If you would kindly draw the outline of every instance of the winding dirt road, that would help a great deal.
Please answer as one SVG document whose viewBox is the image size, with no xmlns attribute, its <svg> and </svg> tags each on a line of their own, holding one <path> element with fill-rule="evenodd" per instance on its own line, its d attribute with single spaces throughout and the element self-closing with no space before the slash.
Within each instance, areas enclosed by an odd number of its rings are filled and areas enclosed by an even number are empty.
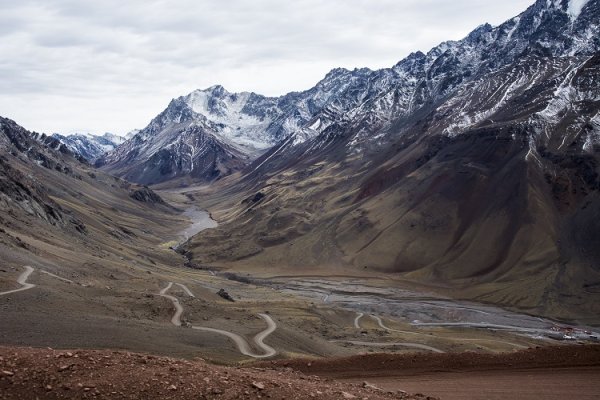
<svg viewBox="0 0 600 400">
<path fill-rule="evenodd" d="M 438 353 L 445 353 L 444 351 L 431 346 L 417 343 L 401 342 L 370 342 L 351 340 L 337 340 L 331 342 L 340 343 L 348 343 L 361 346 L 384 347 L 392 347 L 397 346 L 413 348 L 430 351 Z M 420 335 L 419 333 L 409 332 L 392 329 L 384 325 L 380 317 L 374 315 L 370 315 L 371 318 L 375 319 L 380 327 L 388 331 Z M 361 330 L 360 321 L 364 314 L 365 313 L 359 312 L 354 320 L 354 327 Z"/>
<path fill-rule="evenodd" d="M 276 355 L 277 351 L 270 346 L 264 343 L 265 339 L 276 330 L 277 325 L 269 315 L 261 313 L 257 314 L 267 323 L 267 328 L 254 336 L 253 341 L 264 353 L 262 354 L 255 353 L 246 339 L 235 333 L 228 331 L 213 328 L 197 326 L 192 326 L 192 329 L 220 334 L 233 340 L 241 353 L 247 356 L 255 358 L 267 358 Z M 183 312 L 183 308 L 177 298 L 166 293 L 173 287 L 173 282 L 168 282 L 170 283 L 157 294 L 168 299 L 172 302 L 175 308 L 175 313 L 171 320 L 172 324 L 176 326 L 181 326 L 181 316 Z M 191 297 L 195 297 L 189 288 L 182 284 L 176 283 Z"/>
<path fill-rule="evenodd" d="M 270 346 L 264 343 L 264 341 L 270 334 L 276 330 L 277 326 L 270 316 L 260 313 L 262 314 L 257 314 L 264 319 L 268 328 L 254 336 L 253 341 L 260 349 L 264 351 L 264 354 L 258 354 L 253 352 L 248 342 L 241 336 L 232 332 L 211 328 L 195 326 L 192 326 L 193 329 L 221 334 L 228 337 L 233 340 L 241 353 L 247 356 L 255 358 L 267 358 L 277 354 L 276 350 Z"/>
<path fill-rule="evenodd" d="M 357 313 L 357 315 L 355 319 L 354 320 L 354 327 L 358 329 L 361 329 L 360 322 L 359 324 L 360 319 L 364 316 L 364 313 Z"/>
<path fill-rule="evenodd" d="M 159 292 L 159 295 L 168 299 L 172 302 L 175 308 L 175 313 L 171 319 L 172 324 L 176 326 L 181 326 L 181 316 L 183 312 L 183 308 L 176 297 L 166 294 L 167 291 L 173 286 L 173 282 L 169 282 L 169 284 Z"/>
<path fill-rule="evenodd" d="M 437 353 L 445 353 L 444 351 L 430 346 L 416 343 L 400 342 L 369 342 L 349 340 L 337 340 L 333 343 L 349 343 L 355 345 L 361 346 L 382 347 L 396 347 L 396 346 L 412 348 L 431 351 Z"/>
<path fill-rule="evenodd" d="M 27 280 L 31 274 L 34 270 L 34 268 L 30 266 L 24 266 L 25 270 L 18 278 L 16 282 L 23 286 L 22 287 L 18 289 L 11 290 L 2 292 L 0 292 L 0 295 L 5 295 L 22 291 L 30 289 L 36 286 L 35 284 L 27 283 Z"/>
</svg>

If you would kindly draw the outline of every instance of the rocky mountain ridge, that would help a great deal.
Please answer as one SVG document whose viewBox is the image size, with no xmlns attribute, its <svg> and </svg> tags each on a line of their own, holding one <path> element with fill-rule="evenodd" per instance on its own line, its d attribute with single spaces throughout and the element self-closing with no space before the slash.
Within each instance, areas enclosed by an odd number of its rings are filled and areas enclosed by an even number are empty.
<svg viewBox="0 0 600 400">
<path fill-rule="evenodd" d="M 119 136 L 107 132 L 100 136 L 88 134 L 79 134 L 63 135 L 55 133 L 51 136 L 57 139 L 68 148 L 71 152 L 92 163 L 97 159 L 107 152 L 114 150 L 117 146 L 125 141 L 125 139 Z"/>
<path fill-rule="evenodd" d="M 270 98 L 253 93 L 230 93 L 220 86 L 214 86 L 205 90 L 196 90 L 188 95 L 172 100 L 167 108 L 133 137 L 113 151 L 100 158 L 96 163 L 98 167 L 132 181 L 147 184 L 158 183 L 182 177 L 190 177 L 194 180 L 211 181 L 240 170 L 265 151 L 293 134 L 296 144 L 315 134 L 317 127 L 312 124 L 304 130 L 303 126 L 319 111 L 324 110 L 329 103 L 333 104 L 355 82 L 355 78 L 348 75 L 350 71 L 338 69 L 331 73 L 313 88 L 301 93 L 291 93 L 278 98 Z"/>
<path fill-rule="evenodd" d="M 161 211 L 170 211 L 161 198 L 149 189 L 132 184 L 113 177 L 99 176 L 84 158 L 78 154 L 71 152 L 70 148 L 56 137 L 28 131 L 10 119 L 0 117 L 0 204 L 4 212 L 0 217 L 0 246 L 9 243 L 3 240 L 3 236 L 10 238 L 19 231 L 24 236 L 34 232 L 39 235 L 49 230 L 79 241 L 88 241 L 88 227 L 84 220 L 90 219 L 97 223 L 93 218 L 80 211 L 92 201 L 97 201 L 102 196 L 88 193 L 98 190 L 115 191 L 123 204 L 132 203 L 140 203 L 140 208 L 161 207 Z M 109 195 L 109 202 L 116 202 Z"/>
<path fill-rule="evenodd" d="M 556 85 L 544 95 L 553 99 L 545 108 L 536 112 L 529 111 L 532 118 L 539 120 L 539 125 L 552 125 L 553 119 L 570 101 L 564 98 L 568 81 L 600 47 L 598 18 L 600 5 L 595 1 L 586 2 L 576 13 L 570 2 L 549 2 L 540 0 L 520 15 L 494 28 L 488 24 L 481 25 L 462 40 L 442 43 L 425 54 L 419 52 L 412 54 L 392 68 L 377 71 L 361 70 L 350 71 L 334 70 L 327 77 L 338 75 L 346 81 L 354 81 L 339 100 L 318 114 L 296 135 L 311 138 L 323 133 L 330 125 L 337 135 L 343 129 L 355 131 L 348 145 L 351 152 L 361 148 L 388 144 L 386 137 L 392 135 L 391 140 L 412 132 L 422 135 L 442 134 L 448 136 L 457 135 L 479 125 L 492 122 L 489 118 L 511 101 L 544 79 L 549 82 L 560 80 L 564 85 Z M 426 114 L 435 114 L 431 125 L 424 128 L 418 124 Z M 594 100 L 595 93 L 588 91 L 579 95 Z M 295 144 L 303 141 L 290 137 L 286 143 Z M 588 120 L 595 124 L 596 115 L 587 115 Z M 585 141 L 598 143 L 593 134 Z M 496 76 L 496 82 L 490 81 L 490 76 Z"/>
<path fill-rule="evenodd" d="M 294 146 L 328 132 L 352 129 L 354 137 L 349 142 L 350 152 L 383 145 L 409 131 L 423 132 L 413 126 L 429 113 L 437 112 L 436 121 L 424 133 L 454 136 L 484 122 L 501 107 L 540 79 L 561 79 L 562 71 L 575 69 L 598 50 L 598 1 L 553 1 L 539 0 L 520 15 L 496 27 L 484 23 L 461 41 L 444 42 L 427 53 L 415 52 L 391 68 L 374 71 L 366 68 L 351 70 L 336 68 L 314 87 L 304 92 L 287 94 L 278 98 L 269 98 L 253 93 L 230 93 L 220 86 L 195 91 L 172 101 L 164 112 L 125 144 L 99 160 L 98 166 L 131 180 L 147 184 L 189 176 L 194 180 L 213 180 L 241 169 L 266 150 L 278 145 Z M 540 125 L 547 124 L 563 100 L 564 91 L 550 94 L 556 97 L 552 107 L 539 115 Z M 486 80 L 491 73 L 508 80 L 511 84 L 500 88 Z M 505 76 L 511 72 L 504 69 L 521 59 L 519 75 Z M 543 63 L 550 58 L 562 60 L 563 64 L 552 66 Z M 480 96 L 483 84 L 494 91 Z M 587 140 L 590 146 L 597 136 L 591 135 Z M 453 112 L 460 102 L 463 112 Z"/>
</svg>

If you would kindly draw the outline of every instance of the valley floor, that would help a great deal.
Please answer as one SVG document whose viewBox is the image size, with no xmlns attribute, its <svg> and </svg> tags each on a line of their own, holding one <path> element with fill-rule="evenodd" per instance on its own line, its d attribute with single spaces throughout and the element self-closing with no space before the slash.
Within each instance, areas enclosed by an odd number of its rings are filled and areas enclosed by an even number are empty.
<svg viewBox="0 0 600 400">
<path fill-rule="evenodd" d="M 17 249 L 3 248 L 4 264 L 0 266 L 0 343 L 4 346 L 0 360 L 2 371 L 3 398 L 21 398 L 25 387 L 45 395 L 48 384 L 53 397 L 77 397 L 78 383 L 91 377 L 88 395 L 101 387 L 101 393 L 131 394 L 131 387 L 147 384 L 150 391 L 161 385 L 161 398 L 186 398 L 178 388 L 191 384 L 191 377 L 171 382 L 181 365 L 193 372 L 197 368 L 211 369 L 207 364 L 191 364 L 186 361 L 160 361 L 160 373 L 154 378 L 129 377 L 118 390 L 110 390 L 109 381 L 100 379 L 105 367 L 110 367 L 110 374 L 120 375 L 119 361 L 128 357 L 126 353 L 80 351 L 80 356 L 94 361 L 91 366 L 72 368 L 63 351 L 21 349 L 25 346 L 61 349 L 116 349 L 189 359 L 200 357 L 213 363 L 248 366 L 257 360 L 290 360 L 312 358 L 332 360 L 359 354 L 385 352 L 391 357 L 451 357 L 469 351 L 482 355 L 503 353 L 538 347 L 553 348 L 567 338 L 570 343 L 594 342 L 598 334 L 586 327 L 568 327 L 555 322 L 490 306 L 455 300 L 379 276 L 336 274 L 322 276 L 306 270 L 301 276 L 290 276 L 271 270 L 231 273 L 205 266 L 185 267 L 185 257 L 169 249 L 189 232 L 181 220 L 174 217 L 172 224 L 161 222 L 155 232 L 147 231 L 150 238 L 159 238 L 161 242 L 116 244 L 114 252 L 79 248 L 76 242 L 71 249 L 47 246 L 32 237 L 21 235 L 23 241 L 40 250 L 35 254 Z M 475 379 L 485 391 L 514 375 L 523 380 L 526 376 L 512 371 L 526 367 L 519 362 L 513 365 L 505 365 L 501 374 L 461 373 L 453 379 L 453 371 L 431 375 L 440 369 L 425 370 L 417 377 L 395 369 L 373 376 L 373 384 L 382 388 L 439 394 L 448 399 L 454 380 Z M 571 369 L 574 365 L 561 366 L 532 379 L 543 382 L 564 373 L 564 378 L 597 376 L 600 357 L 596 350 L 591 369 Z M 241 393 L 263 393 L 251 383 L 262 376 L 243 371 Z M 359 383 L 373 368 L 362 361 L 359 373 L 335 377 Z M 342 398 L 339 384 L 330 383 L 337 397 L 327 397 L 320 381 L 314 381 L 315 398 Z M 227 381 L 220 386 L 196 381 L 202 391 L 188 393 L 210 395 L 212 389 L 226 391 Z M 193 210 L 187 214 L 197 219 L 195 226 L 212 224 L 206 213 Z M 62 369 L 75 374 L 60 391 Z M 272 398 L 282 398 L 291 394 L 275 384 Z M 218 370 L 221 377 L 238 370 Z M 39 367 L 33 362 L 41 357 L 46 359 Z M 30 370 L 26 378 L 14 372 Z M 185 209 L 190 203 L 178 202 L 179 209 Z M 305 380 L 292 375 L 290 383 Z M 174 370 L 163 368 L 175 362 Z M 589 391 L 582 382 L 582 393 Z"/>
</svg>

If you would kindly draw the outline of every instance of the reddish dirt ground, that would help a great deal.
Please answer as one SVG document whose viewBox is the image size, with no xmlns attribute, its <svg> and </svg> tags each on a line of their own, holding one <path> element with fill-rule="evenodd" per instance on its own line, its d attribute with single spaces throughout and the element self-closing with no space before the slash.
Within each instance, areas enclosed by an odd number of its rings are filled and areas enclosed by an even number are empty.
<svg viewBox="0 0 600 400">
<path fill-rule="evenodd" d="M 463 353 L 453 354 L 370 354 L 338 359 L 298 359 L 256 363 L 242 367 L 226 367 L 211 365 L 202 360 L 184 360 L 118 351 L 60 350 L 7 347 L 0 347 L 0 399 L 56 399 L 65 398 L 128 399 L 255 399 L 259 398 L 282 399 L 426 399 L 441 398 L 446 400 L 509 399 L 600 399 L 600 346 L 555 346 L 502 354 Z"/>
<path fill-rule="evenodd" d="M 401 393 L 390 393 L 360 384 L 333 381 L 327 378 L 306 375 L 286 368 L 274 369 L 224 367 L 211 365 L 201 360 L 190 361 L 110 350 L 95 351 L 85 350 L 58 351 L 47 349 L 0 347 L 0 399 L 195 399 L 256 399 L 260 398 L 279 399 L 368 399 L 372 400 L 395 399 L 427 399 L 427 396 L 414 396 Z"/>
<path fill-rule="evenodd" d="M 372 354 L 333 360 L 281 360 L 269 363 L 262 362 L 258 365 L 285 366 L 316 375 L 353 383 L 365 381 L 384 390 L 403 390 L 414 393 L 422 392 L 447 400 L 484 400 L 517 399 L 521 400 L 556 399 L 600 399 L 600 346 L 559 346 L 530 349 L 511 353 L 499 354 L 466 353 L 454 354 L 432 354 L 406 355 Z"/>
</svg>

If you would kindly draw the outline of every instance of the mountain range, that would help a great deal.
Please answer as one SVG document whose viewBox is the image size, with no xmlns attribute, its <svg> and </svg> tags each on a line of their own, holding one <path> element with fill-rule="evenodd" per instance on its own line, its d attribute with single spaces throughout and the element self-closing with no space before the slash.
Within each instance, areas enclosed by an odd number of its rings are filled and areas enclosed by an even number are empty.
<svg viewBox="0 0 600 400">
<path fill-rule="evenodd" d="M 403 282 L 413 282 L 455 297 L 493 303 L 539 315 L 593 323 L 600 314 L 600 225 L 600 61 L 600 0 L 537 0 L 528 10 L 498 26 L 481 25 L 462 40 L 445 42 L 425 53 L 416 52 L 387 69 L 334 69 L 312 88 L 272 98 L 253 93 L 231 93 L 218 85 L 171 100 L 166 109 L 130 138 L 102 155 L 83 152 L 88 148 L 42 138 L 66 154 L 74 152 L 94 162 L 100 170 L 139 184 L 167 188 L 192 186 L 187 193 L 219 220 L 219 226 L 194 237 L 182 247 L 191 264 L 239 271 L 286 270 L 292 275 L 317 271 L 324 275 L 339 271 L 385 274 Z M 192 194 L 194 184 L 213 184 Z"/>
<path fill-rule="evenodd" d="M 315 137 L 324 137 L 354 125 L 356 131 L 349 144 L 354 150 L 382 146 L 407 134 L 456 136 L 476 126 L 485 124 L 512 100 L 525 92 L 532 83 L 561 78 L 564 71 L 573 71 L 580 67 L 584 57 L 594 54 L 598 48 L 597 2 L 543 1 L 539 0 L 522 14 L 496 27 L 484 23 L 461 41 L 445 42 L 426 53 L 415 52 L 391 68 L 374 71 L 365 68 L 352 70 L 334 69 L 314 87 L 303 92 L 270 98 L 253 93 L 229 93 L 219 85 L 203 90 L 198 90 L 176 99 L 132 139 L 98 160 L 97 166 L 133 181 L 148 184 L 172 181 L 184 177 L 197 181 L 211 181 L 242 169 L 267 150 L 283 143 L 293 147 Z M 558 92 L 547 110 L 538 110 L 540 130 L 555 124 L 551 120 L 561 109 L 566 92 Z M 433 111 L 438 115 L 435 122 L 425 127 L 414 125 Z M 590 147 L 596 139 L 593 135 L 586 139 Z M 547 64 L 548 60 L 560 60 L 560 64 Z M 532 147 L 535 152 L 537 138 L 532 138 Z M 457 106 L 462 108 L 462 112 L 454 112 Z"/>
<path fill-rule="evenodd" d="M 224 179 L 205 195 L 205 203 L 222 225 L 192 239 L 185 248 L 197 263 L 240 269 L 274 267 L 296 272 L 308 269 L 386 272 L 406 281 L 423 283 L 454 296 L 493 303 L 555 318 L 593 320 L 599 309 L 600 270 L 598 266 L 600 235 L 600 156 L 600 1 L 538 1 L 522 14 L 496 27 L 483 24 L 461 41 L 443 43 L 427 53 L 414 53 L 388 70 L 333 70 L 312 91 L 334 93 L 301 126 L 242 170 L 242 175 Z"/>
<path fill-rule="evenodd" d="M 55 133 L 51 136 L 57 139 L 67 147 L 71 152 L 80 156 L 84 159 L 93 164 L 100 156 L 115 149 L 119 144 L 123 143 L 126 139 L 120 136 L 112 134 L 108 132 L 100 136 L 88 134 L 79 134 L 63 135 Z"/>
</svg>

